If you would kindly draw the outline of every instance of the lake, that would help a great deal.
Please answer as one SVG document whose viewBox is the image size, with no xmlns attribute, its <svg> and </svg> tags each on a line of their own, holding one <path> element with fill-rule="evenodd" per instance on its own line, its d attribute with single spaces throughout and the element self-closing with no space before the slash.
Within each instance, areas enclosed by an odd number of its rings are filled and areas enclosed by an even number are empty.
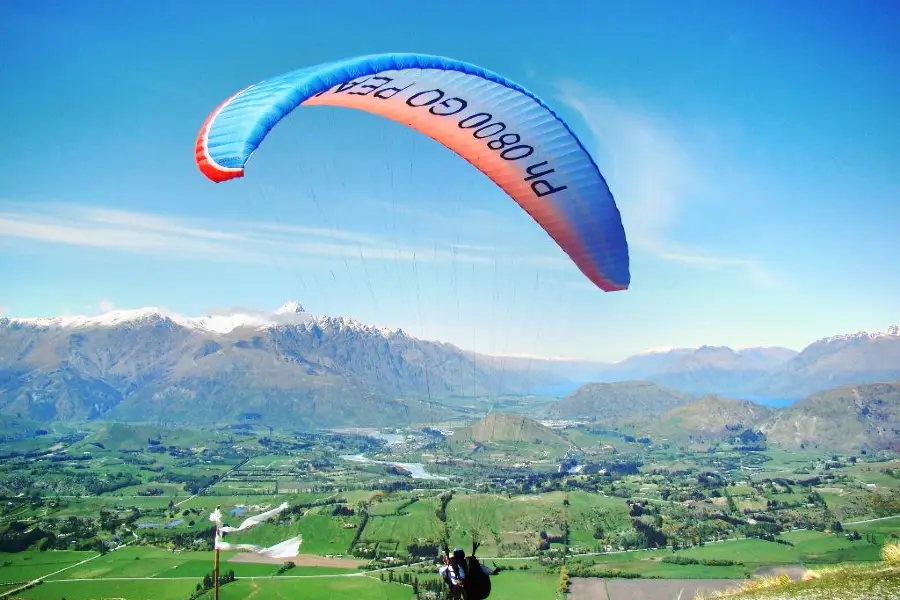
<svg viewBox="0 0 900 600">
<path fill-rule="evenodd" d="M 797 402 L 800 398 L 780 398 L 763 396 L 745 395 L 722 395 L 725 396 L 740 400 L 746 400 L 754 403 L 773 408 L 783 408 L 791 405 Z"/>
</svg>

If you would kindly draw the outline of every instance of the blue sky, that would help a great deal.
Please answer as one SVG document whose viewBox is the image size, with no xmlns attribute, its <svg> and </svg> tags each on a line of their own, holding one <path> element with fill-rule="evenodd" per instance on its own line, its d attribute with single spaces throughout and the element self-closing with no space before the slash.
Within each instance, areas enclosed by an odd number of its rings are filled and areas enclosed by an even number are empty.
<svg viewBox="0 0 900 600">
<path fill-rule="evenodd" d="M 614 360 L 651 347 L 711 344 L 804 346 L 818 337 L 861 329 L 881 329 L 899 321 L 900 191 L 900 40 L 900 9 L 892 2 L 560 2 L 442 2 L 151 2 L 6 2 L 0 33 L 9 49 L 0 72 L 0 163 L 0 311 L 9 316 L 96 314 L 105 309 L 155 305 L 193 316 L 233 305 L 269 309 L 296 298 L 311 312 L 344 315 L 487 352 Z M 263 77 L 337 58 L 392 50 L 440 54 L 479 64 L 526 86 L 552 104 L 591 150 L 617 198 L 631 247 L 632 287 L 626 292 L 604 293 L 594 288 L 534 222 L 486 177 L 439 144 L 399 124 L 355 111 L 318 107 L 297 110 L 275 129 L 249 163 L 246 178 L 214 186 L 198 172 L 193 159 L 193 140 L 206 115 L 228 95 Z"/>
</svg>

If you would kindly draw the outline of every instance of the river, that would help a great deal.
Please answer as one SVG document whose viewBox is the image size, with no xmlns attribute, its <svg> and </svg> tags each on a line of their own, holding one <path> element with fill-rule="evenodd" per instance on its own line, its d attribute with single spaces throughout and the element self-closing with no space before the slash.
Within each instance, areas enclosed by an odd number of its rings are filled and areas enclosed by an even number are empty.
<svg viewBox="0 0 900 600">
<path fill-rule="evenodd" d="M 432 479 L 445 480 L 449 478 L 432 474 L 427 472 L 423 463 L 408 463 L 389 461 L 382 461 L 370 459 L 361 454 L 355 455 L 341 455 L 342 459 L 354 462 L 379 464 L 394 465 L 402 468 L 410 472 L 412 478 L 417 479 Z"/>
</svg>

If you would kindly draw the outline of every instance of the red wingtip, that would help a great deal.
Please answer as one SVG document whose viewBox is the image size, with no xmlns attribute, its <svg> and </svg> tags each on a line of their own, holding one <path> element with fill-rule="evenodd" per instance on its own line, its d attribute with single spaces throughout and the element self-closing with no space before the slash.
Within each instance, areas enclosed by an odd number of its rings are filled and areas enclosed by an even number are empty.
<svg viewBox="0 0 900 600">
<path fill-rule="evenodd" d="M 241 93 L 246 90 L 243 90 L 226 99 L 209 114 L 200 129 L 195 142 L 195 161 L 200 171 L 208 178 L 214 182 L 218 183 L 232 179 L 243 177 L 244 173 L 244 169 L 224 169 L 210 160 L 206 146 L 206 140 L 208 132 L 213 120 L 224 107 Z"/>
</svg>

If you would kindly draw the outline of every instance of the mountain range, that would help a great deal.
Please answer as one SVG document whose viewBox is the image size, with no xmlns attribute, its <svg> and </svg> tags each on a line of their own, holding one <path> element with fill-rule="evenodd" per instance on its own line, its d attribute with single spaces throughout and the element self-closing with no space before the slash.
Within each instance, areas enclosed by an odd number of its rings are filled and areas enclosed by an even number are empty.
<svg viewBox="0 0 900 600">
<path fill-rule="evenodd" d="M 643 380 L 692 394 L 715 394 L 731 396 L 800 399 L 810 394 L 841 386 L 900 379 L 900 326 L 893 325 L 884 331 L 872 332 L 865 331 L 830 336 L 816 341 L 799 351 L 781 347 L 761 347 L 738 349 L 720 346 L 702 346 L 698 348 L 677 348 L 641 353 L 615 363 L 587 365 L 577 360 L 559 368 L 560 373 L 567 368 L 580 379 L 580 383 Z"/>
<path fill-rule="evenodd" d="M 837 386 L 900 379 L 900 328 L 835 336 L 818 341 L 799 352 L 784 348 L 733 349 L 709 346 L 644 353 L 613 364 L 478 355 L 446 343 L 416 339 L 401 330 L 371 326 L 349 318 L 312 315 L 295 301 L 273 311 L 232 310 L 202 317 L 186 317 L 156 308 L 116 311 L 95 317 L 0 318 L 0 413 L 39 421 L 97 419 L 181 424 L 230 422 L 239 419 L 263 419 L 297 427 L 395 424 L 413 421 L 437 422 L 463 415 L 464 400 L 480 396 L 521 395 L 554 386 L 574 388 L 586 381 L 603 383 L 644 380 L 670 389 L 671 408 L 686 402 L 689 394 L 752 395 L 796 398 Z"/>
<path fill-rule="evenodd" d="M 516 392 L 551 381 L 549 375 L 499 367 L 477 360 L 450 344 L 419 340 L 399 330 L 370 326 L 348 318 L 310 315 L 299 303 L 290 302 L 270 314 L 244 310 L 192 319 L 154 308 L 111 312 L 100 316 L 23 319 L 0 318 L 0 411 L 38 420 L 103 418 L 112 420 L 207 424 L 238 419 L 273 419 L 296 427 L 323 427 L 353 424 L 385 424 L 446 417 L 437 399 Z"/>
</svg>

